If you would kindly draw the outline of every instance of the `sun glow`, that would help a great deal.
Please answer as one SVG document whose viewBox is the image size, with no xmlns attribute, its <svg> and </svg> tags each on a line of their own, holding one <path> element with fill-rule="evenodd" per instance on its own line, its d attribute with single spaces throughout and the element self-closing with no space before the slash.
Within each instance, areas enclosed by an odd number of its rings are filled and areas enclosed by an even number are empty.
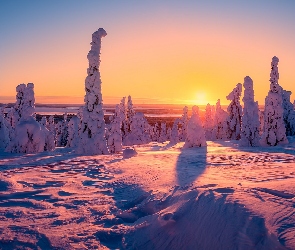
<svg viewBox="0 0 295 250">
<path fill-rule="evenodd" d="M 197 92 L 196 94 L 196 98 L 194 102 L 195 102 L 196 105 L 206 105 L 208 102 L 207 97 L 205 92 Z"/>
</svg>

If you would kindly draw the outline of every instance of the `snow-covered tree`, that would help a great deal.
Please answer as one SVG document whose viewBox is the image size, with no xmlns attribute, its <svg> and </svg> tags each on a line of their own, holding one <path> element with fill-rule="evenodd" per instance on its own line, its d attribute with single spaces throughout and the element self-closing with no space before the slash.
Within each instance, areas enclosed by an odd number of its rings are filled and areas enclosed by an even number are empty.
<svg viewBox="0 0 295 250">
<path fill-rule="evenodd" d="M 0 150 L 4 150 L 7 146 L 9 142 L 9 131 L 7 127 L 7 123 L 4 117 L 4 108 L 0 107 Z"/>
<path fill-rule="evenodd" d="M 20 153 L 34 153 L 41 152 L 47 149 L 45 146 L 45 142 L 46 136 L 41 126 L 35 119 L 33 115 L 35 108 L 34 87 L 33 83 L 26 84 L 28 85 L 22 84 L 18 85 L 16 89 L 17 91 L 16 99 L 16 104 L 14 108 L 15 113 L 19 118 L 16 124 L 15 130 L 15 136 L 9 143 L 6 149 L 7 152 Z"/>
<path fill-rule="evenodd" d="M 192 115 L 188 122 L 187 127 L 187 136 L 185 141 L 184 148 L 199 147 L 207 146 L 205 135 L 205 132 L 202 126 L 201 121 L 199 115 L 199 109 L 197 106 L 193 106 L 192 109 Z"/>
<path fill-rule="evenodd" d="M 56 146 L 61 147 L 65 147 L 67 145 L 68 137 L 68 127 L 67 114 L 66 112 L 63 116 L 63 120 L 58 122 L 56 125 Z"/>
<path fill-rule="evenodd" d="M 228 127 L 227 122 L 228 117 L 228 113 L 224 110 L 222 108 L 220 104 L 220 99 L 217 100 L 215 112 L 214 121 L 215 126 L 213 132 L 213 136 L 211 137 L 215 138 L 212 140 L 223 140 L 228 139 L 227 131 Z"/>
<path fill-rule="evenodd" d="M 179 138 L 178 125 L 180 123 L 180 119 L 178 117 L 174 122 L 171 130 L 170 143 L 173 144 L 177 143 L 179 142 Z"/>
<path fill-rule="evenodd" d="M 260 143 L 263 146 L 275 146 L 280 144 L 284 144 L 288 143 L 286 135 L 286 130 L 283 118 L 283 112 L 284 114 L 283 106 L 282 93 L 282 89 L 278 82 L 279 76 L 278 69 L 278 65 L 279 59 L 273 56 L 271 64 L 270 83 L 270 89 L 266 98 L 265 99 L 264 122 L 264 131 L 261 138 Z"/>
<path fill-rule="evenodd" d="M 108 138 L 108 145 L 110 153 L 118 153 L 122 151 L 122 133 L 121 129 L 122 123 L 122 115 L 120 107 L 120 105 L 116 105 L 115 113 L 110 125 L 110 130 Z"/>
<path fill-rule="evenodd" d="M 164 142 L 168 140 L 167 133 L 166 123 L 162 122 L 161 125 L 160 135 L 158 141 L 160 142 Z"/>
<path fill-rule="evenodd" d="M 215 139 L 213 135 L 214 127 L 214 106 L 212 106 L 208 103 L 206 107 L 205 116 L 204 122 L 205 136 L 207 140 L 211 140 Z"/>
<path fill-rule="evenodd" d="M 40 121 L 39 123 L 45 127 L 47 127 L 47 123 L 48 124 L 46 116 L 43 116 Z"/>
<path fill-rule="evenodd" d="M 101 81 L 99 69 L 100 63 L 100 59 L 101 39 L 107 35 L 106 31 L 100 27 L 92 36 L 91 48 L 89 52 L 87 57 L 89 61 L 89 67 L 87 70 L 87 76 L 85 82 L 85 88 L 86 94 L 84 99 L 85 103 L 83 109 L 83 113 L 79 145 L 77 149 L 77 153 L 83 153 L 95 155 L 96 154 L 108 154 L 109 152 L 105 135 L 105 124 L 103 108 L 101 88 Z"/>
<path fill-rule="evenodd" d="M 231 93 L 225 98 L 228 98 L 226 99 L 231 101 L 227 109 L 228 113 L 227 123 L 228 125 L 227 134 L 227 138 L 231 140 L 239 140 L 240 138 L 241 126 L 242 108 L 240 104 L 240 100 L 242 89 L 242 84 L 238 83 Z"/>
<path fill-rule="evenodd" d="M 137 145 L 144 144 L 151 142 L 151 141 L 148 123 L 143 113 L 139 112 L 135 113 L 132 119 L 132 121 L 130 125 L 130 132 L 124 139 L 123 144 L 127 146 Z"/>
<path fill-rule="evenodd" d="M 186 133 L 188 121 L 189 120 L 188 117 L 188 108 L 186 105 L 183 109 L 183 113 L 181 118 L 180 119 L 179 128 L 178 126 L 179 130 L 179 139 L 180 141 L 184 141 L 186 138 Z"/>
<path fill-rule="evenodd" d="M 79 122 L 80 122 L 78 117 L 77 116 L 73 116 L 68 123 L 68 134 L 66 147 L 77 147 L 79 142 L 79 132 L 78 134 Z"/>
<path fill-rule="evenodd" d="M 160 133 L 161 127 L 160 129 L 160 125 L 157 121 L 152 128 L 152 141 L 159 141 Z"/>
<path fill-rule="evenodd" d="M 291 91 L 287 91 L 282 89 L 283 111 L 284 110 L 283 114 L 284 124 L 285 122 L 286 134 L 287 136 L 291 136 L 295 135 L 295 114 L 294 107 L 290 100 L 290 96 L 292 93 Z"/>
<path fill-rule="evenodd" d="M 243 99 L 244 105 L 242 120 L 241 129 L 241 138 L 239 142 L 240 147 L 241 146 L 259 146 L 259 138 L 260 140 L 259 129 L 260 125 L 259 116 L 258 102 L 254 102 L 254 94 L 253 83 L 252 79 L 248 76 L 247 75 L 244 79 L 244 95 Z"/>
</svg>

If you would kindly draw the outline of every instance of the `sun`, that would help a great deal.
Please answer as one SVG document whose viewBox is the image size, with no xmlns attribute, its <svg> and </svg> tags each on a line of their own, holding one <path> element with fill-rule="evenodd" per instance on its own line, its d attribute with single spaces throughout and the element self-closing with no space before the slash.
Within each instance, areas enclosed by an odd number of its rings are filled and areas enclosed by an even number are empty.
<svg viewBox="0 0 295 250">
<path fill-rule="evenodd" d="M 206 93 L 201 91 L 200 91 L 196 93 L 196 97 L 195 101 L 196 105 L 206 105 L 208 102 L 206 95 Z"/>
</svg>

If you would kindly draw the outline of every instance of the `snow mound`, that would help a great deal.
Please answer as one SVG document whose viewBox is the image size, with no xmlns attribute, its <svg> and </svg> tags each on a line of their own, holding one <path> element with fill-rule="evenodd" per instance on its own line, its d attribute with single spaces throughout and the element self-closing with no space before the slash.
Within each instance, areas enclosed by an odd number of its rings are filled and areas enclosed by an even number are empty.
<svg viewBox="0 0 295 250">
<path fill-rule="evenodd" d="M 127 148 L 123 150 L 123 158 L 125 158 L 125 159 L 133 157 L 137 155 L 137 153 L 135 149 L 131 148 Z"/>
</svg>

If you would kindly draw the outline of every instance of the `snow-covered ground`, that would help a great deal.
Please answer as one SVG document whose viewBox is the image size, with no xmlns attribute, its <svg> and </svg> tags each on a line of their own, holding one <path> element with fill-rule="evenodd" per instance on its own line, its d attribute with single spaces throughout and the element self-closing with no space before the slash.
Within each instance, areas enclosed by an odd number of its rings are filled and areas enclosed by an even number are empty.
<svg viewBox="0 0 295 250">
<path fill-rule="evenodd" d="M 238 148 L 238 141 L 215 142 L 207 141 L 208 147 L 182 149 L 183 143 L 172 145 L 165 143 L 152 143 L 135 147 L 138 155 L 128 158 L 123 158 L 123 154 L 96 156 L 79 156 L 68 148 L 58 148 L 53 152 L 46 152 L 34 154 L 18 154 L 0 153 L 0 249 L 170 249 L 295 249 L 295 137 L 289 137 L 290 144 L 284 146 L 248 148 Z"/>
</svg>

